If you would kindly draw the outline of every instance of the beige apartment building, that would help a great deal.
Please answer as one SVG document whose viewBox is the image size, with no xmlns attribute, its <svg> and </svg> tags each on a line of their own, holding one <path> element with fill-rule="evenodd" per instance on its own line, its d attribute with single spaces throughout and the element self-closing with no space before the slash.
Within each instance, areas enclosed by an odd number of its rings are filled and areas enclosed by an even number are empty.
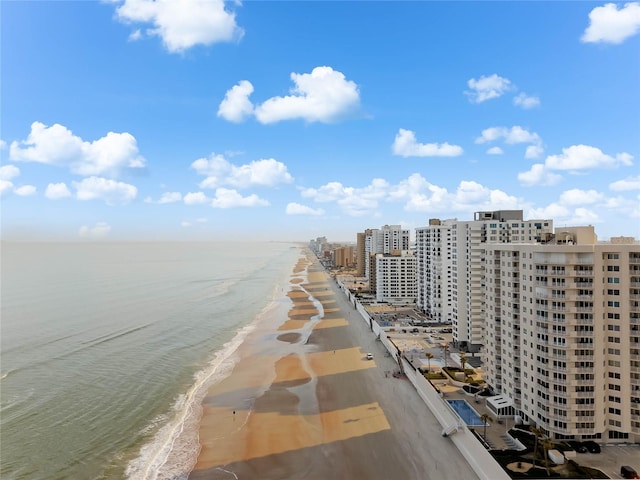
<svg viewBox="0 0 640 480">
<path fill-rule="evenodd" d="M 343 246 L 337 247 L 332 251 L 333 263 L 334 267 L 352 267 L 354 264 L 354 250 L 353 246 Z"/>
<path fill-rule="evenodd" d="M 366 264 L 367 260 L 366 247 L 366 237 L 371 235 L 371 231 L 372 230 L 368 229 L 363 232 L 357 232 L 356 253 L 356 277 L 365 277 L 366 273 Z"/>
<path fill-rule="evenodd" d="M 539 243 L 486 243 L 483 256 L 484 328 L 482 354 L 487 380 L 509 403 L 524 420 L 543 428 L 550 436 L 560 439 L 596 439 L 600 442 L 640 442 L 640 244 L 629 238 L 612 238 L 610 242 L 598 242 L 593 227 L 556 228 L 555 234 L 542 235 Z"/>
</svg>

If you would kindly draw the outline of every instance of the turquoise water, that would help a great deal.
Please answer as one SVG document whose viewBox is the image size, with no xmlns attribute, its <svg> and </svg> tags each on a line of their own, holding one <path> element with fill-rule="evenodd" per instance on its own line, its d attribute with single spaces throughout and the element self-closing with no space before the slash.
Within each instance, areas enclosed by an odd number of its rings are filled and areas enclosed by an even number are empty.
<svg viewBox="0 0 640 480">
<path fill-rule="evenodd" d="M 250 244 L 210 243 L 2 243 L 2 264 L 0 424 L 0 478 L 13 479 L 183 478 L 186 465 L 195 460 L 197 419 L 194 415 L 200 392 L 231 369 L 234 351 L 268 306 L 287 301 L 282 295 L 300 251 L 290 244 L 270 243 Z"/>
<path fill-rule="evenodd" d="M 485 424 L 480 418 L 480 417 L 473 407 L 465 400 L 447 400 L 448 402 L 455 411 L 466 424 L 468 426 L 484 426 Z"/>
</svg>

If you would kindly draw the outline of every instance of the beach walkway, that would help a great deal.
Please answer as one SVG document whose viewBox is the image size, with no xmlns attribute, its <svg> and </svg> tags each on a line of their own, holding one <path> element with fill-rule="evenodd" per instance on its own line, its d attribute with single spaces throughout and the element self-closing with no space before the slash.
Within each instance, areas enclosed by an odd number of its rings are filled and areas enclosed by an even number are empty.
<svg viewBox="0 0 640 480">
<path fill-rule="evenodd" d="M 293 304 L 285 316 L 262 325 L 251 334 L 239 352 L 240 358 L 233 371 L 226 379 L 211 387 L 203 403 L 203 414 L 200 426 L 200 456 L 188 479 L 474 479 L 478 477 L 450 439 L 442 437 L 440 425 L 408 380 L 390 375 L 397 367 L 396 361 L 385 355 L 385 349 L 313 256 L 309 253 L 295 268 L 289 297 Z M 373 360 L 367 359 L 367 353 L 373 353 Z"/>
</svg>

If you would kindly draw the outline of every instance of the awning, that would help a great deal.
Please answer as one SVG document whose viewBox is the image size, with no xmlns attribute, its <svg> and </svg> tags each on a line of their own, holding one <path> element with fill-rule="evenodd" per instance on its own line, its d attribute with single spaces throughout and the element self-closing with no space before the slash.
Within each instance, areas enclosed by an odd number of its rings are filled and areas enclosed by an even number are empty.
<svg viewBox="0 0 640 480">
<path fill-rule="evenodd" d="M 508 397 L 504 395 L 499 395 L 491 397 L 487 397 L 486 402 L 488 408 L 497 416 L 503 416 L 512 415 L 516 412 L 513 406 L 513 401 Z"/>
</svg>

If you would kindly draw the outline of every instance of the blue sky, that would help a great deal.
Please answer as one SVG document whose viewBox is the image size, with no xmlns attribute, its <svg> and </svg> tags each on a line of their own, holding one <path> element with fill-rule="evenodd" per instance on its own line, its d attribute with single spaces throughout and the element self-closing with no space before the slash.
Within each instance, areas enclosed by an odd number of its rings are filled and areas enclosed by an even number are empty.
<svg viewBox="0 0 640 480">
<path fill-rule="evenodd" d="M 476 210 L 523 209 L 526 218 L 552 218 L 556 226 L 593 224 L 601 240 L 617 235 L 640 236 L 640 3 L 566 2 L 437 2 L 251 1 L 247 2 L 126 0 L 103 2 L 2 2 L 0 172 L 2 239 L 306 240 L 323 235 L 334 241 L 355 241 L 356 232 L 386 224 L 400 224 L 411 229 L 426 225 L 430 218 L 472 219 Z"/>
</svg>

